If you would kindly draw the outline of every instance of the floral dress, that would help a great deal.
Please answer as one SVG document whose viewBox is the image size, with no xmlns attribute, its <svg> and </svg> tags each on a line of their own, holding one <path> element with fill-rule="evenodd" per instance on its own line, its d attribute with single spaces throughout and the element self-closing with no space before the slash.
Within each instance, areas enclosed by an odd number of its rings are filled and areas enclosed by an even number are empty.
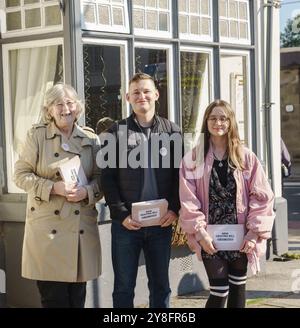
<svg viewBox="0 0 300 328">
<path fill-rule="evenodd" d="M 236 201 L 236 183 L 233 174 L 233 169 L 229 167 L 227 159 L 222 161 L 214 160 L 213 167 L 211 173 L 209 188 L 209 213 L 208 224 L 237 224 Z M 202 249 L 202 257 L 206 259 L 222 259 L 232 261 L 241 257 L 241 253 L 238 251 L 219 251 L 211 256 Z"/>
</svg>

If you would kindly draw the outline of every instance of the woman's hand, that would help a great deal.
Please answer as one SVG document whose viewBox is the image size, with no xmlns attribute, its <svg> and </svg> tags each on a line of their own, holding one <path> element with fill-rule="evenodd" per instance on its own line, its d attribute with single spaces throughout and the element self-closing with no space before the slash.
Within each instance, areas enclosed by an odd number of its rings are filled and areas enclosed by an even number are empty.
<svg viewBox="0 0 300 328">
<path fill-rule="evenodd" d="M 83 186 L 74 186 L 73 188 L 69 189 L 66 190 L 66 197 L 67 201 L 72 202 L 78 202 L 87 198 L 88 194 L 87 189 Z"/>
<path fill-rule="evenodd" d="M 58 195 L 65 197 L 66 195 L 66 186 L 65 182 L 61 181 L 59 181 L 54 183 L 51 191 L 51 194 Z"/>
<path fill-rule="evenodd" d="M 138 230 L 142 227 L 140 223 L 136 221 L 132 220 L 131 215 L 127 216 L 123 221 L 122 224 L 126 229 L 131 230 Z"/>
<path fill-rule="evenodd" d="M 205 237 L 199 241 L 199 243 L 205 252 L 211 255 L 215 254 L 217 251 L 217 250 L 214 246 L 212 238 L 209 236 L 207 236 Z"/>
<path fill-rule="evenodd" d="M 255 247 L 255 243 L 251 241 L 249 241 L 245 239 L 244 239 L 243 243 L 240 249 L 240 252 L 249 253 L 251 253 L 253 251 Z"/>
</svg>

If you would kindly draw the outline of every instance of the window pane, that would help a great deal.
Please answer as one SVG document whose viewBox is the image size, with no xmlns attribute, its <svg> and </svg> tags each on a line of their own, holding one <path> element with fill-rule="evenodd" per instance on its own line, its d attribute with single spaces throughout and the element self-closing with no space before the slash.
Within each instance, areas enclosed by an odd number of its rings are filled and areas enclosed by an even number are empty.
<svg viewBox="0 0 300 328">
<path fill-rule="evenodd" d="M 160 95 L 159 99 L 157 103 L 156 111 L 162 116 L 168 118 L 168 86 L 169 82 L 167 76 L 167 51 L 165 50 L 153 49 L 135 48 L 135 72 L 144 72 L 152 76 L 154 79 Z"/>
<path fill-rule="evenodd" d="M 95 5 L 84 5 L 83 8 L 83 13 L 85 22 L 90 23 L 96 23 L 96 16 Z"/>
<path fill-rule="evenodd" d="M 169 0 L 151 0 L 139 1 L 133 0 L 133 24 L 137 31 L 135 31 L 138 35 L 144 34 L 148 35 L 154 31 L 163 33 L 163 36 L 171 31 L 170 20 L 171 13 Z M 143 25 L 142 22 L 142 15 L 143 17 Z"/>
<path fill-rule="evenodd" d="M 144 15 L 144 11 L 142 10 L 135 10 L 133 11 L 133 15 L 134 27 L 136 28 L 140 28 L 144 29 L 145 28 L 144 21 L 145 20 Z"/>
<path fill-rule="evenodd" d="M 157 12 L 153 11 L 148 11 L 146 16 L 147 18 L 147 29 L 152 30 L 157 30 L 158 28 L 158 21 Z"/>
<path fill-rule="evenodd" d="M 239 18 L 245 20 L 247 20 L 248 16 L 247 18 L 247 4 L 245 3 L 240 3 L 239 6 Z"/>
<path fill-rule="evenodd" d="M 29 4 L 38 3 L 41 1 L 39 0 L 24 0 L 24 4 L 26 5 Z"/>
<path fill-rule="evenodd" d="M 128 14 L 127 1 L 121 0 L 86 0 L 82 0 L 83 4 L 83 14 L 82 27 L 83 29 L 123 33 L 128 33 L 129 31 Z"/>
<path fill-rule="evenodd" d="M 47 26 L 60 25 L 61 23 L 61 14 L 60 10 L 58 6 L 47 6 L 49 7 L 45 7 L 45 25 Z"/>
<path fill-rule="evenodd" d="M 137 6 L 145 6 L 145 0 L 133 0 L 133 4 Z"/>
<path fill-rule="evenodd" d="M 210 91 L 209 84 L 210 86 L 209 63 L 209 54 L 192 52 L 181 52 L 180 56 L 181 64 L 181 91 L 182 113 L 182 124 L 184 133 L 193 133 L 201 130 L 202 119 L 205 109 L 210 101 Z"/>
<path fill-rule="evenodd" d="M 39 8 L 37 8 L 35 9 L 25 10 L 25 28 L 37 27 L 41 26 L 41 12 Z"/>
<path fill-rule="evenodd" d="M 209 0 L 202 0 L 201 3 L 201 14 L 204 15 L 209 15 Z"/>
<path fill-rule="evenodd" d="M 238 38 L 238 23 L 235 21 L 230 21 L 230 37 L 233 38 Z"/>
<path fill-rule="evenodd" d="M 180 0 L 178 4 L 179 11 L 182 12 L 186 12 L 188 11 L 188 7 L 187 2 L 189 0 Z"/>
<path fill-rule="evenodd" d="M 122 76 L 121 69 L 123 69 L 125 63 L 122 62 L 121 48 L 117 46 L 95 45 L 84 45 L 83 49 L 84 53 L 84 79 L 85 91 L 86 125 L 91 127 L 96 130 L 96 126 L 99 119 L 105 117 L 109 117 L 114 120 L 118 120 L 122 118 L 122 106 L 125 106 L 125 88 Z"/>
<path fill-rule="evenodd" d="M 100 6 L 99 4 L 98 8 L 99 22 L 99 23 L 105 25 L 111 25 L 110 17 L 109 12 L 109 7 L 107 6 Z"/>
<path fill-rule="evenodd" d="M 11 50 L 9 54 L 10 68 L 11 102 L 12 106 L 14 133 L 14 146 L 17 153 L 21 151 L 26 134 L 31 125 L 40 121 L 41 115 L 40 109 L 43 103 L 43 97 L 46 90 L 54 84 L 63 80 L 63 76 L 62 45 L 54 45 L 52 46 L 30 48 Z"/>
<path fill-rule="evenodd" d="M 198 14 L 199 12 L 199 1 L 197 0 L 190 0 L 190 13 Z"/>
<path fill-rule="evenodd" d="M 156 0 L 146 0 L 146 6 L 156 8 Z"/>
<path fill-rule="evenodd" d="M 210 26 L 211 18 L 210 6 L 211 0 L 187 0 L 185 1 L 179 2 L 179 29 L 181 38 L 196 39 L 200 39 L 204 37 L 204 39 L 210 39 L 211 35 L 212 35 Z M 186 18 L 181 18 L 182 15 Z"/>
<path fill-rule="evenodd" d="M 229 4 L 229 17 L 232 18 L 238 18 L 237 11 L 237 2 L 235 1 L 230 1 Z"/>
<path fill-rule="evenodd" d="M 201 34 L 205 35 L 209 35 L 211 34 L 210 27 L 210 19 L 206 18 L 203 17 L 201 20 Z"/>
<path fill-rule="evenodd" d="M 239 132 L 241 140 L 247 144 L 248 140 L 247 139 L 247 127 L 248 123 L 247 118 L 248 108 L 248 104 L 247 83 L 248 79 L 247 72 L 247 57 L 242 55 L 221 54 L 221 98 L 229 102 L 236 114 L 238 124 Z"/>
<path fill-rule="evenodd" d="M 168 9 L 169 8 L 169 4 L 168 0 L 159 0 L 159 8 L 164 9 Z"/>
<path fill-rule="evenodd" d="M 240 38 L 247 39 L 248 39 L 248 24 L 246 23 L 241 23 L 239 24 L 240 28 L 239 27 L 240 34 Z"/>
<path fill-rule="evenodd" d="M 168 14 L 164 13 L 160 13 L 162 14 L 159 14 L 159 30 L 164 31 L 168 31 Z"/>
<path fill-rule="evenodd" d="M 6 7 L 20 6 L 20 0 L 6 0 Z"/>
<path fill-rule="evenodd" d="M 191 17 L 190 22 L 191 20 L 191 24 L 190 29 L 192 34 L 194 34 L 199 35 L 200 33 L 200 19 L 197 17 Z"/>
<path fill-rule="evenodd" d="M 227 21 L 223 20 L 220 20 L 220 35 L 223 37 L 228 37 L 228 25 Z"/>
<path fill-rule="evenodd" d="M 115 25 L 119 25 L 123 26 L 124 25 L 123 10 L 120 8 L 113 8 L 113 24 Z"/>
<path fill-rule="evenodd" d="M 179 18 L 179 27 L 180 33 L 188 33 L 188 17 L 183 15 L 180 15 Z"/>
<path fill-rule="evenodd" d="M 17 30 L 22 28 L 21 21 L 21 12 L 11 12 L 13 13 L 8 13 L 6 14 L 6 18 L 7 30 L 10 31 Z"/>
<path fill-rule="evenodd" d="M 219 0 L 219 11 L 220 15 L 219 19 L 220 29 L 220 38 L 221 42 L 239 43 L 240 42 L 249 44 L 250 42 L 249 23 L 250 25 L 249 8 L 249 1 L 241 0 Z"/>
</svg>

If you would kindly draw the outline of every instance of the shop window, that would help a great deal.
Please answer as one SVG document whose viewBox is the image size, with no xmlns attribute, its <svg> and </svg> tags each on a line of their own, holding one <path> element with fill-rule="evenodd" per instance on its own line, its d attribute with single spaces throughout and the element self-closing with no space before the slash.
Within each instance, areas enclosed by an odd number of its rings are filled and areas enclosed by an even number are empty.
<svg viewBox="0 0 300 328">
<path fill-rule="evenodd" d="M 211 0 L 180 0 L 178 4 L 179 8 L 179 26 L 180 38 L 185 39 L 193 39 L 212 40 L 212 15 L 211 11 L 212 5 Z"/>
<path fill-rule="evenodd" d="M 201 130 L 203 115 L 206 108 L 211 100 L 211 52 L 202 52 L 195 50 L 186 49 L 181 51 L 180 55 L 181 75 L 181 96 L 182 118 L 182 129 L 184 133 L 192 133 L 196 136 L 198 136 Z"/>
<path fill-rule="evenodd" d="M 62 30 L 62 17 L 59 6 L 58 1 L 52 0 L 6 0 L 0 2 L 0 14 L 3 13 L 3 17 L 0 17 L 2 33 L 3 37 L 7 37 L 31 34 L 44 33 Z"/>
<path fill-rule="evenodd" d="M 229 42 L 236 43 L 237 41 L 240 43 L 250 44 L 250 34 L 249 1 L 245 0 L 219 0 L 219 15 L 220 37 L 221 42 Z"/>
<path fill-rule="evenodd" d="M 128 11 L 127 4 L 127 0 L 81 0 L 82 14 L 83 19 L 82 24 L 82 29 L 114 32 L 125 33 L 129 33 Z"/>
<path fill-rule="evenodd" d="M 138 35 L 153 35 L 153 32 L 155 32 L 157 36 L 166 37 L 171 37 L 171 0 L 133 0 L 133 17 L 134 33 Z"/>
<path fill-rule="evenodd" d="M 8 184 L 8 192 L 22 192 L 14 184 L 12 179 L 14 164 L 22 150 L 28 129 L 34 124 L 40 122 L 41 114 L 41 110 L 43 103 L 44 95 L 47 89 L 57 82 L 63 81 L 63 57 L 62 40 L 46 40 L 44 46 L 40 46 L 40 42 L 35 42 L 3 45 L 3 58 L 4 80 L 8 82 L 4 84 L 5 125 L 6 141 L 6 145 Z"/>
<path fill-rule="evenodd" d="M 135 50 L 135 72 L 143 72 L 148 74 L 152 76 L 154 80 L 160 95 L 158 100 L 156 104 L 156 111 L 160 116 L 168 118 L 169 116 L 169 98 L 168 91 L 170 87 L 169 83 L 168 74 L 168 54 L 167 50 L 163 49 L 152 49 L 136 47 Z"/>
<path fill-rule="evenodd" d="M 83 48 L 84 58 L 84 82 L 85 104 L 85 125 L 92 127 L 96 132 L 96 128 L 98 120 L 104 117 L 109 117 L 115 120 L 119 120 L 123 117 L 127 116 L 127 106 L 125 97 L 126 91 L 126 75 L 124 67 L 126 67 L 125 60 L 125 51 L 124 47 L 109 45 L 97 45 L 85 44 Z"/>
<path fill-rule="evenodd" d="M 251 113 L 249 101 L 249 54 L 222 53 L 221 58 L 221 98 L 230 103 L 235 112 L 238 125 L 239 133 L 242 142 L 249 146 L 249 132 L 248 125 L 251 121 L 249 117 Z"/>
</svg>

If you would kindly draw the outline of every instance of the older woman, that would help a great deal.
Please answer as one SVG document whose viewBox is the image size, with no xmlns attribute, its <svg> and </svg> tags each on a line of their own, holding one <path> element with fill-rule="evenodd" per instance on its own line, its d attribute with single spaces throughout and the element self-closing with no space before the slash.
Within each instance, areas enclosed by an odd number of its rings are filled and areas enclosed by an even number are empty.
<svg viewBox="0 0 300 328">
<path fill-rule="evenodd" d="M 35 125 L 29 130 L 23 151 L 15 166 L 15 182 L 17 186 L 25 190 L 28 194 L 26 220 L 22 261 L 22 277 L 36 280 L 41 297 L 42 307 L 84 307 L 86 288 L 86 281 L 96 278 L 101 274 L 101 254 L 97 223 L 97 212 L 94 205 L 102 196 L 99 186 L 100 173 L 95 160 L 99 145 L 98 137 L 88 128 L 78 126 L 76 122 L 81 113 L 83 108 L 76 92 L 70 85 L 56 84 L 46 92 L 42 116 L 45 123 Z M 69 185 L 62 180 L 58 167 L 62 162 L 72 158 L 77 155 L 80 159 L 81 165 L 88 181 L 87 185 Z"/>
<path fill-rule="evenodd" d="M 210 295 L 205 307 L 212 307 L 217 308 L 224 307 L 228 295 L 227 307 L 241 308 L 245 306 L 245 290 L 248 262 L 254 274 L 259 270 L 259 262 L 258 257 L 264 254 L 266 247 L 266 239 L 270 237 L 274 218 L 273 207 L 274 196 L 261 165 L 255 154 L 243 145 L 240 140 L 234 111 L 226 101 L 216 100 L 209 105 L 204 114 L 202 129 L 204 137 L 204 162 L 195 149 L 186 155 L 180 173 L 180 192 L 181 208 L 180 221 L 182 229 L 187 233 L 189 246 L 203 261 L 208 277 L 210 285 Z"/>
</svg>

